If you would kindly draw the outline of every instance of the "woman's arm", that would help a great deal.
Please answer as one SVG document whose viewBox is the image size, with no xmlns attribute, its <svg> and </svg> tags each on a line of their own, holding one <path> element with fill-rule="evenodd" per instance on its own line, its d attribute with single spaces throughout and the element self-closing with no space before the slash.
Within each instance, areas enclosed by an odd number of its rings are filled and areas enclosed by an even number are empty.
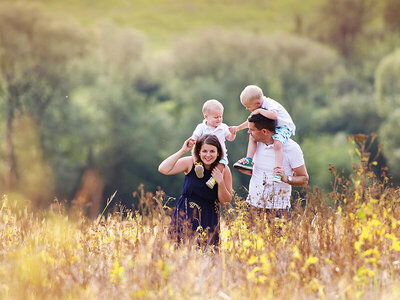
<svg viewBox="0 0 400 300">
<path fill-rule="evenodd" d="M 163 174 L 168 175 L 172 175 L 184 172 L 186 174 L 190 172 L 193 162 L 193 157 L 186 157 L 182 158 L 182 156 L 190 150 L 194 145 L 196 141 L 192 138 L 188 138 L 184 143 L 181 149 L 164 160 L 159 166 L 158 171 Z"/>
<path fill-rule="evenodd" d="M 223 173 L 219 171 L 217 167 L 214 168 L 212 172 L 212 176 L 216 181 L 218 185 L 218 198 L 220 202 L 224 205 L 226 205 L 230 203 L 232 198 L 232 176 L 230 170 L 228 166 L 226 166 L 223 171 Z"/>
</svg>

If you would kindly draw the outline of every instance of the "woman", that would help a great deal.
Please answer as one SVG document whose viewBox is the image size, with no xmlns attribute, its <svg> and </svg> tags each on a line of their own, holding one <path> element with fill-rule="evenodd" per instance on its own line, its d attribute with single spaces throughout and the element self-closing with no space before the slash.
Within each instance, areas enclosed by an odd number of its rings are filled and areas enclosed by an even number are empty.
<svg viewBox="0 0 400 300">
<path fill-rule="evenodd" d="M 213 135 L 204 135 L 196 141 L 192 138 L 187 139 L 180 150 L 163 161 L 159 167 L 159 172 L 166 175 L 172 175 L 184 172 L 185 178 L 182 194 L 179 198 L 173 215 L 171 224 L 174 230 L 178 235 L 178 239 L 182 236 L 184 222 L 188 222 L 191 231 L 196 231 L 200 225 L 203 230 L 207 230 L 207 244 L 212 245 L 218 245 L 219 241 L 219 204 L 229 204 L 232 198 L 232 177 L 229 167 L 225 167 L 222 172 L 216 167 L 223 156 L 223 151 L 217 137 Z M 203 164 L 204 168 L 204 175 L 201 179 L 195 175 L 194 166 L 194 162 Z M 215 179 L 217 186 L 211 189 L 206 186 L 206 183 L 211 176 Z M 194 147 L 193 156 L 181 157 Z"/>
</svg>

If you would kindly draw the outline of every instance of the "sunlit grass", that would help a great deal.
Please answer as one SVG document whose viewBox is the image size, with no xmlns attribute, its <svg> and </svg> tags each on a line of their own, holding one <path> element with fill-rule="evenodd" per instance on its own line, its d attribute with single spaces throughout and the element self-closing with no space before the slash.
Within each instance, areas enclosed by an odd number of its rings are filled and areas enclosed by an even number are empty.
<svg viewBox="0 0 400 300">
<path fill-rule="evenodd" d="M 104 218 L 90 220 L 81 215 L 75 208 L 74 213 L 68 213 L 63 205 L 55 201 L 49 210 L 38 212 L 18 205 L 11 195 L 2 197 L 0 207 L 0 260 L 0 299 L 93 299 L 104 298 L 121 299 L 136 298 L 150 299 L 186 298 L 259 299 L 263 298 L 286 299 L 310 299 L 315 298 L 338 299 L 398 299 L 400 295 L 399 283 L 400 267 L 400 188 L 391 187 L 385 174 L 379 181 L 370 170 L 365 149 L 360 143 L 366 137 L 358 136 L 351 140 L 353 144 L 358 144 L 356 152 L 361 162 L 353 166 L 354 172 L 349 179 L 337 177 L 331 193 L 324 194 L 318 190 L 308 191 L 303 200 L 308 202 L 304 208 L 296 201 L 291 221 L 273 219 L 268 222 L 265 215 L 255 219 L 251 219 L 242 199 L 235 197 L 233 205 L 224 210 L 221 231 L 220 250 L 201 247 L 195 241 L 187 239 L 178 247 L 168 234 L 171 209 L 166 208 L 162 193 L 139 193 L 141 211 L 134 212 L 118 210 Z M 196 238 L 201 243 L 201 235 Z"/>
<path fill-rule="evenodd" d="M 110 1 L 101 0 L 97 1 L 79 0 L 60 1 L 36 0 L 55 12 L 72 15 L 84 24 L 89 25 L 104 21 L 112 22 L 125 26 L 132 26 L 141 31 L 148 37 L 151 46 L 157 48 L 169 47 L 175 38 L 190 31 L 206 27 L 216 27 L 243 32 L 270 33 L 277 31 L 294 30 L 294 19 L 296 15 L 306 18 L 315 15 L 317 9 L 321 4 L 319 0 L 299 1 L 294 0 L 274 1 L 268 0 L 246 1 L 229 0 L 223 1 L 206 1 L 202 0 L 186 1 L 157 0 L 147 1 L 118 0 Z"/>
</svg>

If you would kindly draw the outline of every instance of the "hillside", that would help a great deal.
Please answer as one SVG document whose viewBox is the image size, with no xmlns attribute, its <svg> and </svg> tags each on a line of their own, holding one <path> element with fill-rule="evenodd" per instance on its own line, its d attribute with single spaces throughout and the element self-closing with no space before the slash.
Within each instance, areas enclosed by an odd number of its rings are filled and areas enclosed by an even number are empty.
<svg viewBox="0 0 400 300">
<path fill-rule="evenodd" d="M 90 25 L 104 21 L 109 21 L 124 26 L 133 26 L 146 35 L 151 46 L 167 46 L 177 37 L 191 30 L 206 27 L 215 26 L 240 31 L 246 31 L 266 33 L 277 31 L 291 31 L 295 26 L 295 17 L 307 18 L 315 12 L 321 2 L 317 0 L 302 1 L 290 0 L 275 1 L 267 0 L 253 0 L 249 1 L 227 0 L 222 1 L 202 0 L 185 1 L 181 0 L 154 0 L 150 1 L 142 0 L 129 1 L 125 0 L 108 1 L 104 0 L 93 1 L 87 0 L 71 0 L 67 1 L 57 0 L 34 0 L 30 2 L 37 2 L 42 4 L 50 10 L 58 13 L 70 15 L 83 24 Z"/>
</svg>

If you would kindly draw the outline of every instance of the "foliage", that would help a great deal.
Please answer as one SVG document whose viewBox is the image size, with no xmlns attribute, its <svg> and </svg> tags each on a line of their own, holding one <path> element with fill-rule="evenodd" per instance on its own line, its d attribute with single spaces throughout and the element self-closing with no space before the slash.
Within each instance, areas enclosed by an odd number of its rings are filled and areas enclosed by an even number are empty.
<svg viewBox="0 0 400 300">
<path fill-rule="evenodd" d="M 18 4 L 1 4 L 0 9 L 0 96 L 5 106 L 2 118 L 5 122 L 4 137 L 5 135 L 3 158 L 5 162 L 5 168 L 3 169 L 1 186 L 6 190 L 19 190 L 26 195 L 32 192 L 28 187 L 32 185 L 37 187 L 39 182 L 44 186 L 52 182 L 47 171 L 45 175 L 39 171 L 37 178 L 32 174 L 26 175 L 27 170 L 33 173 L 36 168 L 31 168 L 29 156 L 29 150 L 41 153 L 43 135 L 42 129 L 48 111 L 54 109 L 51 105 L 62 106 L 74 84 L 75 74 L 78 68 L 79 60 L 83 58 L 87 50 L 88 44 L 82 29 L 70 20 L 60 20 L 56 17 L 45 12 L 35 6 Z M 25 125 L 38 132 L 32 133 L 36 137 L 31 149 L 27 148 L 26 157 L 22 159 L 24 151 L 17 147 L 25 142 L 22 127 L 18 128 L 20 120 L 28 120 L 29 125 Z M 38 205 L 47 201 L 46 192 L 38 194 L 36 199 Z M 34 154 L 36 163 L 40 163 L 44 158 Z M 43 170 L 48 168 L 47 163 L 43 162 Z M 32 178 L 30 184 L 26 183 L 26 178 Z M 51 191 L 53 186 L 48 186 L 47 191 Z M 55 126 L 54 122 L 49 126 Z"/>
<path fill-rule="evenodd" d="M 384 147 L 383 151 L 388 162 L 390 169 L 390 173 L 394 175 L 397 179 L 400 171 L 400 135 L 397 129 L 400 125 L 400 109 L 396 108 L 389 116 L 382 125 L 380 129 L 380 136 L 383 143 Z"/>
<path fill-rule="evenodd" d="M 390 30 L 396 31 L 400 30 L 400 21 L 398 17 L 400 14 L 400 1 L 396 0 L 385 0 L 384 3 L 383 14 L 384 20 L 387 26 Z"/>
<path fill-rule="evenodd" d="M 377 109 L 381 116 L 386 117 L 392 113 L 394 107 L 400 107 L 400 50 L 396 50 L 396 51 L 384 57 L 378 66 L 376 70 L 375 77 L 376 78 L 375 85 L 376 95 Z"/>
<path fill-rule="evenodd" d="M 361 55 L 342 58 L 332 50 L 332 44 L 323 44 L 305 37 L 281 32 L 266 36 L 278 22 L 286 32 L 293 22 L 290 12 L 295 12 L 299 18 L 315 16 L 316 11 L 309 8 L 321 5 L 316 0 L 300 5 L 289 0 L 273 4 L 267 1 L 253 1 L 242 3 L 235 1 L 211 2 L 195 1 L 190 3 L 153 1 L 151 5 L 143 2 L 99 1 L 95 4 L 73 0 L 66 5 L 64 1 L 41 1 L 42 7 L 24 3 L 2 4 L 0 67 L 0 147 L 2 188 L 9 186 L 13 178 L 15 189 L 27 188 L 24 195 L 32 193 L 28 186 L 49 186 L 36 201 L 44 203 L 54 196 L 64 199 L 75 198 L 88 170 L 93 170 L 104 183 L 104 199 L 118 190 L 116 197 L 129 207 L 136 201 L 131 192 L 143 183 L 148 190 L 156 190 L 160 185 L 169 195 L 177 195 L 181 190 L 182 176 L 162 176 L 157 171 L 158 164 L 175 150 L 202 120 L 201 107 L 205 100 L 215 98 L 225 104 L 224 122 L 231 126 L 241 124 L 249 116 L 238 100 L 241 90 L 248 84 L 258 84 L 267 95 L 283 104 L 290 113 L 297 127 L 295 138 L 303 148 L 312 183 L 328 189 L 330 182 L 326 163 L 345 160 L 347 146 L 342 137 L 348 134 L 378 132 L 387 140 L 388 130 L 382 126 L 385 115 L 377 115 L 372 96 L 375 91 L 389 113 L 396 102 L 391 86 L 395 86 L 395 59 L 388 55 L 376 72 L 376 86 L 373 77 L 377 63 L 399 43 L 394 34 L 386 34 L 379 26 L 379 15 L 374 15 L 372 20 L 361 17 L 348 21 L 346 13 L 340 21 L 359 22 L 361 27 L 354 36 L 353 47 L 362 49 Z M 249 135 L 242 130 L 233 143 L 226 142 L 231 163 L 245 155 Z M 24 135 L 17 130 L 20 119 L 32 125 L 32 147 L 25 152 Z M 248 186 L 249 177 L 233 170 L 233 186 L 239 193 Z M 310 143 L 321 136 L 324 143 L 341 140 L 338 147 L 327 148 L 321 153 Z M 337 31 L 339 22 L 331 22 L 330 16 L 316 27 L 323 29 L 328 25 Z M 83 23 L 78 24 L 63 15 L 55 15 L 56 10 L 72 15 Z M 219 8 L 205 19 L 201 17 L 213 7 Z M 35 165 L 37 178 L 25 170 Z M 385 158 L 381 158 L 376 168 L 385 167 Z M 349 10 L 362 7 L 363 3 L 357 1 Z M 169 24 L 155 29 L 155 25 L 166 20 Z M 342 0 L 338 8 L 344 10 L 347 2 Z M 169 20 L 173 15 L 178 16 L 173 25 Z M 164 47 L 152 49 L 158 42 Z M 134 29 L 130 24 L 142 24 Z M 174 41 L 164 37 L 174 35 Z M 339 168 L 350 168 L 339 163 Z M 206 23 L 217 27 L 201 26 Z M 308 33 L 298 29 L 298 34 Z"/>
<path fill-rule="evenodd" d="M 357 165 L 350 181 L 341 181 L 336 192 L 328 194 L 317 191 L 306 193 L 307 207 L 295 206 L 290 220 L 275 219 L 265 214 L 251 217 L 242 199 L 236 198 L 233 205 L 225 209 L 225 217 L 221 225 L 221 243 L 219 249 L 202 247 L 202 231 L 197 232 L 194 240 L 188 237 L 178 246 L 168 233 L 171 211 L 166 208 L 162 193 L 151 194 L 140 191 L 140 206 L 143 213 L 118 210 L 104 218 L 100 216 L 96 221 L 89 221 L 78 212 L 68 215 L 61 203 L 54 202 L 50 210 L 36 215 L 26 207 L 18 207 L 12 196 L 3 196 L 0 208 L 2 247 L 0 280 L 3 284 L 0 293 L 1 298 L 47 299 L 62 298 L 86 299 L 91 298 L 166 298 L 177 297 L 212 298 L 218 295 L 224 298 L 269 298 L 286 299 L 295 293 L 298 299 L 323 298 L 363 298 L 385 299 L 398 297 L 400 246 L 399 223 L 398 219 L 400 190 L 390 187 L 387 181 L 380 182 L 368 172 L 368 165 Z M 327 206 L 327 199 L 334 204 L 334 208 Z M 362 185 L 363 176 L 367 179 Z"/>
<path fill-rule="evenodd" d="M 364 33 L 366 25 L 371 20 L 376 9 L 376 2 L 371 0 L 343 0 L 335 1 L 325 0 L 320 13 L 319 25 L 316 30 L 320 40 L 330 44 L 339 50 L 342 55 L 347 58 L 353 55 L 355 44 L 360 35 Z"/>
<path fill-rule="evenodd" d="M 332 99 L 329 104 L 318 111 L 317 123 L 320 131 L 328 132 L 333 134 L 342 131 L 350 134 L 354 134 L 362 132 L 365 133 L 370 133 L 375 132 L 382 122 L 382 118 L 377 113 L 374 100 L 370 94 L 359 94 L 355 92 L 353 93 L 348 93 L 344 96 L 340 98 Z"/>
<path fill-rule="evenodd" d="M 331 189 L 331 186 L 334 179 L 329 171 L 330 166 L 335 166 L 336 169 L 340 174 L 348 176 L 352 171 L 351 166 L 352 157 L 350 154 L 351 148 L 347 141 L 346 136 L 342 131 L 333 136 L 327 135 L 323 135 L 308 137 L 303 140 L 302 147 L 306 163 L 308 173 L 313 174 L 310 178 L 310 185 L 318 187 L 327 191 Z"/>
</svg>

